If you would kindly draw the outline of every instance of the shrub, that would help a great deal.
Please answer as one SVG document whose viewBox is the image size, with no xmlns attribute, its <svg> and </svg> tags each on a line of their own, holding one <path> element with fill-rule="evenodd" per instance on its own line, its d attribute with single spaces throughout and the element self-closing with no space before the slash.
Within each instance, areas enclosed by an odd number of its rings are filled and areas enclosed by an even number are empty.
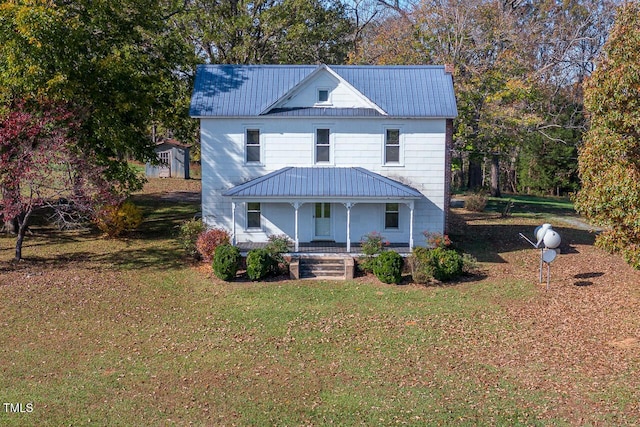
<svg viewBox="0 0 640 427">
<path fill-rule="evenodd" d="M 282 234 L 283 235 L 271 235 L 268 237 L 269 241 L 265 247 L 265 249 L 269 254 L 273 261 L 275 275 L 288 269 L 288 264 L 282 254 L 289 252 L 289 247 L 292 243 L 291 239 L 286 235 Z"/>
<path fill-rule="evenodd" d="M 117 237 L 122 235 L 123 233 L 135 230 L 142 224 L 143 218 L 142 212 L 140 208 L 136 206 L 133 202 L 127 201 L 115 206 L 107 206 L 102 208 L 98 213 L 96 220 L 96 224 L 99 229 L 109 237 Z"/>
<path fill-rule="evenodd" d="M 423 234 L 425 237 L 427 245 L 432 248 L 440 247 L 445 248 L 451 245 L 452 243 L 448 235 L 439 233 L 433 232 L 424 231 Z"/>
<path fill-rule="evenodd" d="M 189 256 L 197 259 L 201 258 L 196 244 L 197 240 L 200 234 L 206 230 L 204 223 L 198 219 L 194 219 L 183 222 L 179 227 L 177 239 L 179 244 L 186 252 Z"/>
<path fill-rule="evenodd" d="M 435 266 L 429 254 L 430 250 L 424 247 L 415 247 L 409 259 L 409 263 L 411 270 L 413 282 L 425 284 L 431 282 L 435 277 Z"/>
<path fill-rule="evenodd" d="M 394 251 L 387 251 L 378 256 L 374 264 L 373 271 L 377 278 L 384 283 L 392 284 L 390 283 L 398 284 L 402 281 L 402 269 L 404 261 L 401 255 Z"/>
<path fill-rule="evenodd" d="M 204 261 L 209 262 L 212 260 L 216 247 L 223 244 L 230 244 L 230 235 L 226 230 L 219 228 L 212 228 L 200 233 L 196 241 L 196 247 L 200 255 Z"/>
<path fill-rule="evenodd" d="M 487 201 L 488 200 L 487 196 L 483 193 L 477 192 L 479 193 L 474 193 L 468 196 L 465 201 L 465 209 L 475 212 L 482 212 L 486 209 Z"/>
<path fill-rule="evenodd" d="M 213 262 L 213 269 L 216 276 L 222 280 L 229 281 L 236 277 L 237 270 L 238 272 L 241 256 L 238 248 L 228 244 L 223 244 L 216 247 Z"/>
<path fill-rule="evenodd" d="M 252 280 L 261 280 L 274 270 L 274 262 L 268 251 L 265 249 L 253 249 L 247 254 L 246 265 L 246 270 L 248 277 Z"/>
<path fill-rule="evenodd" d="M 441 281 L 445 281 L 453 279 L 459 276 L 463 273 L 465 264 L 464 257 L 454 250 L 439 247 L 434 249 L 429 249 L 421 247 L 417 247 L 413 250 L 410 262 L 413 280 L 417 283 L 428 283 L 434 279 Z"/>
<path fill-rule="evenodd" d="M 431 256 L 435 263 L 435 273 L 434 277 L 438 280 L 443 281 L 450 280 L 459 276 L 462 274 L 463 262 L 462 256 L 457 251 L 441 248 L 436 248 L 431 251 Z"/>
<path fill-rule="evenodd" d="M 362 237 L 360 242 L 361 244 L 361 250 L 364 255 L 364 257 L 360 260 L 359 265 L 362 270 L 366 272 L 372 272 L 375 265 L 375 258 L 384 251 L 385 246 L 389 245 L 389 242 L 378 232 L 374 231 L 367 234 Z"/>
</svg>

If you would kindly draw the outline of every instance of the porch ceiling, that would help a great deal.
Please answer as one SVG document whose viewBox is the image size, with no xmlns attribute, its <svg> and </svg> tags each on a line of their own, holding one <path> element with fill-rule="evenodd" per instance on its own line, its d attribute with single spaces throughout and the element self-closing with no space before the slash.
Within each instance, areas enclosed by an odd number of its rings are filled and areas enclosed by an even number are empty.
<svg viewBox="0 0 640 427">
<path fill-rule="evenodd" d="M 410 200 L 422 198 L 422 194 L 417 190 L 399 182 L 359 167 L 288 167 L 276 171 L 234 187 L 224 192 L 223 195 L 235 199 L 335 199 L 406 199 Z"/>
</svg>

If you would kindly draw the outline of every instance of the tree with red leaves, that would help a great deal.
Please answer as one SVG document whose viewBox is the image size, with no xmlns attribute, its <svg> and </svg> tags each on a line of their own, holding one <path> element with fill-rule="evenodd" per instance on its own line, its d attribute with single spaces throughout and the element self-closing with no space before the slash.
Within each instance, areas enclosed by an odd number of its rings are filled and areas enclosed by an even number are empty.
<svg viewBox="0 0 640 427">
<path fill-rule="evenodd" d="M 46 101 L 37 103 L 20 100 L 10 104 L 8 109 L 0 112 L 0 187 L 1 191 L 0 212 L 5 224 L 10 226 L 16 234 L 15 261 L 22 260 L 22 246 L 29 222 L 35 212 L 47 208 L 57 222 L 62 225 L 76 224 L 91 217 L 99 205 L 118 203 L 119 199 L 114 183 L 107 181 L 91 154 L 79 151 L 75 135 L 80 125 L 73 111 L 65 105 Z"/>
</svg>

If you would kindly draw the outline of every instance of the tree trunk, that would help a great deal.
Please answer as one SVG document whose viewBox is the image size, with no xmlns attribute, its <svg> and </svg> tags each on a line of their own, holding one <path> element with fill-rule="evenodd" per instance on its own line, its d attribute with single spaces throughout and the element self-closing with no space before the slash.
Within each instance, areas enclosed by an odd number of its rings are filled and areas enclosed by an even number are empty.
<svg viewBox="0 0 640 427">
<path fill-rule="evenodd" d="M 494 197 L 501 197 L 499 176 L 500 174 L 500 169 L 499 154 L 493 153 L 491 160 L 491 181 L 490 185 L 491 189 L 491 195 Z"/>
<path fill-rule="evenodd" d="M 30 210 L 25 213 L 18 216 L 18 226 L 14 260 L 17 262 L 22 260 L 22 247 L 24 238 L 28 229 L 28 222 L 32 212 L 32 210 Z"/>
<path fill-rule="evenodd" d="M 470 155 L 469 159 L 468 180 L 468 188 L 471 190 L 476 190 L 482 186 L 482 164 L 478 156 L 474 155 Z"/>
</svg>

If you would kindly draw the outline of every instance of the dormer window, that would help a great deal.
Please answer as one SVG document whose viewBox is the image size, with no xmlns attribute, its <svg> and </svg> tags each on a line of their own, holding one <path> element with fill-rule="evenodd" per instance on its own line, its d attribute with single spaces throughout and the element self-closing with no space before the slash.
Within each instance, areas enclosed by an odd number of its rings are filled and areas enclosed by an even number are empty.
<svg viewBox="0 0 640 427">
<path fill-rule="evenodd" d="M 329 90 L 327 89 L 318 89 L 318 93 L 317 100 L 318 103 L 329 103 Z"/>
</svg>

